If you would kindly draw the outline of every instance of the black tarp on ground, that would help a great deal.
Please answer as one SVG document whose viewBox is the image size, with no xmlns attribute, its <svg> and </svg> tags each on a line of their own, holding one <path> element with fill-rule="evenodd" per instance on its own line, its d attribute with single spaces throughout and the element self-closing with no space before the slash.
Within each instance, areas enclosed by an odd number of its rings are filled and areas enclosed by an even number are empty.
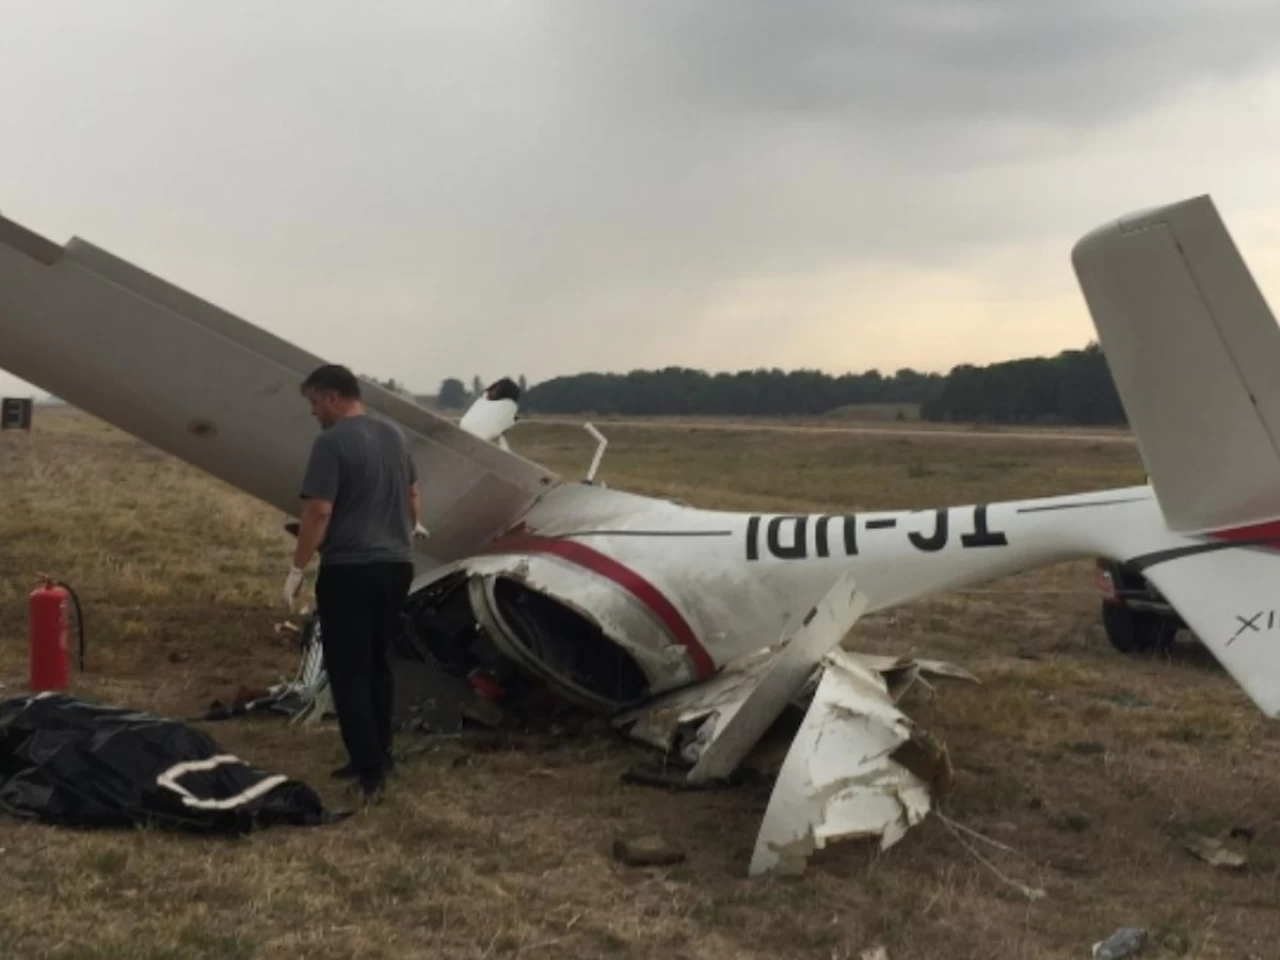
<svg viewBox="0 0 1280 960">
<path fill-rule="evenodd" d="M 274 824 L 319 825 L 340 818 L 325 811 L 319 796 L 306 784 L 261 770 L 225 753 L 209 735 L 187 724 L 124 708 L 93 704 L 65 694 L 43 694 L 0 702 L 0 809 L 14 815 L 63 826 L 116 827 L 156 824 L 203 832 L 242 833 Z"/>
</svg>

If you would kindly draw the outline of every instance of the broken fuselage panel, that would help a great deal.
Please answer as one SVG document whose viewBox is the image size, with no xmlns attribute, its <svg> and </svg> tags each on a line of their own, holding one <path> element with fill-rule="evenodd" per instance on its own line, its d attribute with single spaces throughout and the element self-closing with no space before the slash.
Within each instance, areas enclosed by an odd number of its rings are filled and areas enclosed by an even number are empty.
<svg viewBox="0 0 1280 960">
<path fill-rule="evenodd" d="M 568 601 L 530 585 L 515 571 L 454 570 L 411 594 L 407 606 L 408 629 L 419 650 L 425 650 L 444 671 L 471 680 L 477 691 L 493 699 L 514 703 L 544 686 L 567 701 L 597 713 L 608 713 L 644 701 L 651 692 L 648 677 L 625 647 L 615 642 L 591 617 Z"/>
</svg>

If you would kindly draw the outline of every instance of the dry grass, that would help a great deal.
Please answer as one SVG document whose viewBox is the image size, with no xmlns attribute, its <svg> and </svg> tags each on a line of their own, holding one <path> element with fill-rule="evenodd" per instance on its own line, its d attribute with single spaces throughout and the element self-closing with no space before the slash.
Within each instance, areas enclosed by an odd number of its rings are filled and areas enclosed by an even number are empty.
<svg viewBox="0 0 1280 960">
<path fill-rule="evenodd" d="M 1049 439 L 1084 436 L 1132 442 L 1132 435 L 1128 428 L 1110 425 L 1082 426 L 954 422 L 937 422 L 914 419 L 887 422 L 879 415 L 846 414 L 840 409 L 823 415 L 811 416 L 762 416 L 726 417 L 699 415 L 654 417 L 617 415 L 553 414 L 522 414 L 521 419 L 527 423 L 564 425 L 588 422 L 616 427 L 637 426 L 713 428 L 717 431 L 772 431 L 776 430 L 826 432 L 914 433 L 923 436 L 953 433 L 956 437 L 994 435 L 1011 438 L 1042 437 Z"/>
<path fill-rule="evenodd" d="M 824 852 L 800 881 L 751 881 L 743 876 L 768 787 L 679 796 L 620 784 L 619 776 L 643 751 L 602 736 L 569 740 L 554 749 L 463 754 L 452 747 L 405 762 L 385 805 L 330 828 L 269 831 L 231 843 L 152 832 L 89 834 L 0 820 L 0 957 L 62 957 L 850 957 L 881 943 L 893 958 L 1077 958 L 1122 923 L 1145 924 L 1158 938 L 1144 956 L 1259 957 L 1276 955 L 1280 835 L 1274 817 L 1280 737 L 1222 673 L 1195 659 L 1156 663 L 1118 657 L 1100 634 L 1087 564 L 1057 567 L 893 611 L 865 622 L 865 647 L 949 657 L 982 675 L 983 686 L 947 685 L 908 709 L 949 745 L 958 771 L 947 814 L 1023 852 L 1022 856 L 989 851 L 998 867 L 1049 894 L 1029 903 L 973 859 L 934 817 L 885 854 L 851 843 Z M 290 546 L 277 514 L 86 417 L 39 410 L 33 435 L 0 434 L 0 676 L 12 690 L 25 682 L 25 594 L 37 569 L 68 579 L 81 592 L 90 629 L 89 672 L 75 683 L 87 695 L 180 716 L 196 715 L 227 684 L 266 682 L 293 669 L 294 656 L 273 634 L 275 598 Z M 707 506 L 802 509 L 901 507 L 1054 493 L 1135 482 L 1142 472 L 1129 445 L 722 432 L 614 427 L 602 477 L 613 486 L 677 496 Z M 298 732 L 271 718 L 209 725 L 222 744 L 261 765 L 302 778 L 342 806 L 327 770 L 342 758 L 333 730 Z M 1169 836 L 1174 827 L 1220 832 L 1239 823 L 1257 828 L 1246 874 L 1226 874 L 1189 857 Z M 579 429 L 529 423 L 512 437 L 520 450 L 571 476 L 587 468 L 592 443 Z M 632 870 L 611 862 L 607 848 L 615 833 L 659 829 L 686 848 L 689 861 L 670 869 Z"/>
</svg>

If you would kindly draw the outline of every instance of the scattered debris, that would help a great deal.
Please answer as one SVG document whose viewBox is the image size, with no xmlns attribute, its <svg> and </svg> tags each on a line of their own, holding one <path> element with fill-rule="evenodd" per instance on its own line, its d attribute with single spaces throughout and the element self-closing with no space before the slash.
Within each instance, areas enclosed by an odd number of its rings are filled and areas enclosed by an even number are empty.
<svg viewBox="0 0 1280 960">
<path fill-rule="evenodd" d="M 243 684 L 238 686 L 223 688 L 211 701 L 208 708 L 210 712 L 218 710 L 228 710 L 271 695 L 270 689 L 265 687 L 253 687 Z"/>
<path fill-rule="evenodd" d="M 1136 955 L 1143 949 L 1147 938 L 1147 930 L 1137 927 L 1122 927 L 1110 937 L 1093 945 L 1091 955 L 1094 960 L 1119 960 Z"/>
<path fill-rule="evenodd" d="M 946 749 L 899 711 L 897 701 L 918 683 L 932 690 L 928 676 L 978 681 L 971 673 L 944 662 L 853 653 L 840 644 L 867 604 L 850 576 L 841 576 L 788 639 L 728 665 L 707 682 L 679 689 L 614 718 L 613 725 L 630 737 L 663 749 L 667 764 L 630 770 L 628 779 L 676 789 L 681 778 L 690 783 L 724 784 L 781 714 L 792 706 L 805 710 L 803 721 L 782 763 L 757 839 L 749 873 L 803 873 L 810 854 L 833 840 L 878 837 L 885 850 L 929 812 L 932 792 L 944 792 L 954 776 Z"/>
<path fill-rule="evenodd" d="M 643 761 L 635 764 L 622 773 L 621 779 L 624 784 L 658 787 L 675 792 L 689 792 L 723 790 L 738 787 L 748 783 L 757 784 L 767 779 L 761 772 L 749 767 L 738 767 L 727 778 L 692 782 L 688 777 L 690 767 L 667 761 Z"/>
<path fill-rule="evenodd" d="M 778 867 L 803 870 L 809 853 L 838 838 L 877 838 L 886 849 L 930 811 L 931 795 L 946 792 L 955 776 L 946 749 L 899 711 L 897 701 L 918 685 L 931 691 L 933 677 L 979 681 L 972 674 L 946 662 L 854 653 L 841 645 L 867 604 L 852 577 L 843 574 L 791 634 L 772 647 L 755 651 L 722 668 L 706 682 L 684 686 L 602 721 L 627 736 L 661 749 L 663 757 L 624 772 L 624 782 L 681 790 L 711 790 L 759 782 L 781 769 L 751 862 L 753 875 Z M 437 737 L 488 732 L 514 747 L 529 747 L 529 742 L 511 743 L 511 734 L 563 727 L 563 716 L 578 724 L 586 713 L 551 696 L 546 687 L 522 682 L 466 660 L 456 663 L 450 644 L 429 642 L 414 629 L 400 635 L 393 653 L 397 679 L 392 721 L 398 731 L 416 733 L 428 752 L 440 749 Z M 303 658 L 294 680 L 268 689 L 273 696 L 287 697 L 293 724 L 310 724 L 333 714 L 332 699 L 322 661 L 319 624 L 312 613 L 297 627 L 282 623 L 276 630 L 296 643 Z M 748 768 L 742 763 L 780 716 L 788 710 L 804 713 L 803 729 L 783 759 L 780 753 Z M 229 715 L 267 706 L 264 701 L 238 698 Z M 803 755 L 821 745 L 821 757 Z M 463 757 L 451 760 L 456 767 L 470 762 Z M 460 737 L 462 748 L 479 746 Z"/>
<path fill-rule="evenodd" d="M 632 839 L 616 838 L 613 844 L 612 851 L 614 858 L 629 866 L 666 866 L 684 862 L 686 856 L 678 846 L 658 835 L 649 835 Z"/>
<path fill-rule="evenodd" d="M 1213 866 L 1228 869 L 1243 869 L 1247 864 L 1247 858 L 1242 854 L 1229 848 L 1219 840 L 1196 833 L 1188 833 L 1182 837 L 1180 841 L 1183 847 L 1196 857 Z"/>
</svg>

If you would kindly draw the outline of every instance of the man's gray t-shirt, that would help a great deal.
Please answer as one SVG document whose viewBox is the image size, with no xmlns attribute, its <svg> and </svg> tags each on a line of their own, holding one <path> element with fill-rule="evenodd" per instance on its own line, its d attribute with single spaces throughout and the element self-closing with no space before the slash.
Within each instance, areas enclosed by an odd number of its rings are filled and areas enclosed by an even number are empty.
<svg viewBox="0 0 1280 960">
<path fill-rule="evenodd" d="M 413 522 L 409 502 L 409 488 L 417 479 L 415 466 L 407 451 L 402 435 L 394 426 L 366 415 L 343 418 L 315 439 L 302 485 L 301 497 L 330 500 L 335 505 L 320 550 L 322 566 L 393 561 L 398 562 L 412 561 Z"/>
</svg>

